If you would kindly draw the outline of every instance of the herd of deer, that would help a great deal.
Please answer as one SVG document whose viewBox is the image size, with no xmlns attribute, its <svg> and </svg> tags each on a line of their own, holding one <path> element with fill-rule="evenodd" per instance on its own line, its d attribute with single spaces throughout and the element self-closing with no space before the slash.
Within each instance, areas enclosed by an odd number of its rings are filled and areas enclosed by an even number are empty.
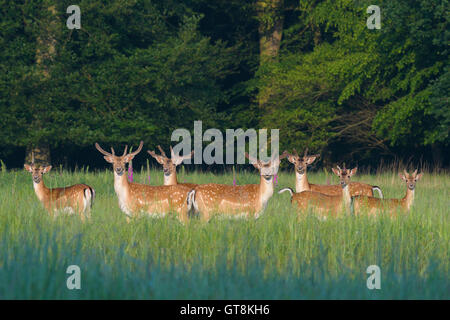
<svg viewBox="0 0 450 320">
<path fill-rule="evenodd" d="M 118 200 L 120 209 L 126 214 L 128 220 L 142 212 L 152 216 L 162 217 L 173 211 L 182 222 L 187 222 L 190 213 L 200 216 L 203 220 L 208 221 L 214 213 L 219 213 L 232 217 L 252 217 L 257 218 L 262 214 L 274 192 L 273 179 L 278 170 L 280 161 L 285 158 L 295 166 L 296 184 L 295 192 L 289 188 L 281 189 L 278 193 L 288 191 L 291 195 L 291 203 L 302 213 L 311 207 L 322 219 L 331 216 L 336 217 L 346 212 L 357 215 L 366 212 L 370 215 L 376 215 L 383 210 L 394 216 L 398 210 L 408 211 L 413 203 L 416 182 L 422 177 L 422 173 L 417 174 L 417 170 L 411 175 L 405 171 L 399 174 L 401 179 L 406 183 L 407 189 L 405 197 L 401 199 L 384 199 L 380 187 L 357 182 L 350 182 L 350 178 L 356 173 L 357 168 L 350 170 L 338 167 L 331 170 L 340 178 L 340 185 L 318 185 L 309 183 L 307 177 L 307 166 L 314 162 L 318 155 L 308 155 L 306 150 L 302 157 L 295 150 L 291 155 L 285 150 L 281 156 L 275 155 L 267 162 L 255 159 L 246 153 L 245 155 L 260 173 L 260 183 L 237 186 L 221 184 L 203 184 L 177 183 L 176 168 L 185 159 L 190 159 L 194 153 L 184 156 L 175 155 L 171 147 L 171 158 L 167 157 L 163 150 L 159 145 L 160 155 L 152 151 L 147 152 L 163 166 L 164 178 L 164 186 L 153 186 L 129 182 L 126 174 L 126 165 L 143 149 L 142 141 L 136 151 L 127 153 L 127 145 L 122 156 L 117 156 L 111 147 L 111 153 L 105 151 L 96 142 L 95 147 L 104 155 L 104 159 L 113 165 L 114 177 L 114 187 Z M 46 188 L 41 175 L 50 171 L 52 166 L 37 167 L 33 161 L 32 165 L 24 164 L 25 169 L 31 173 L 36 195 L 51 215 L 60 210 L 80 214 L 82 220 L 89 216 L 95 197 L 95 190 L 87 185 L 81 184 L 60 188 Z M 374 190 L 379 191 L 380 198 L 374 197 Z"/>
</svg>

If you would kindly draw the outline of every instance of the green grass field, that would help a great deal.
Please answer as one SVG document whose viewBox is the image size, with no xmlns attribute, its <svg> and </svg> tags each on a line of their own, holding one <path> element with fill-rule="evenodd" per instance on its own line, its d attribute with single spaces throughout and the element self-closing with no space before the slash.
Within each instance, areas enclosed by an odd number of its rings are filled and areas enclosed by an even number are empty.
<svg viewBox="0 0 450 320">
<path fill-rule="evenodd" d="M 12 172 L 0 172 L 0 299 L 418 299 L 450 299 L 450 224 L 449 175 L 426 173 L 417 185 L 415 204 L 409 215 L 393 219 L 383 216 L 376 219 L 349 216 L 322 221 L 311 215 L 298 222 L 291 207 L 288 194 L 274 194 L 263 216 L 257 220 L 233 220 L 214 218 L 207 224 L 193 218 L 188 225 L 181 225 L 173 216 L 162 219 L 142 217 L 128 223 L 119 208 L 113 186 L 113 174 L 111 170 L 93 173 L 61 171 L 56 167 L 43 178 L 49 188 L 84 182 L 95 188 L 97 195 L 90 221 L 83 224 L 77 216 L 63 216 L 53 219 L 45 212 L 34 193 L 30 174 L 24 171 Z M 353 180 L 380 185 L 386 198 L 405 196 L 405 186 L 394 171 L 385 170 L 384 174 L 370 175 L 357 174 Z M 202 183 L 214 182 L 232 184 L 233 174 L 215 175 L 208 173 L 183 173 L 179 174 L 179 181 Z M 68 290 L 66 268 L 70 265 L 78 265 L 81 269 L 81 290 Z M 368 266 L 374 264 L 381 268 L 381 290 L 369 290 L 366 286 Z M 237 173 L 237 184 L 257 183 L 260 177 L 254 171 Z M 294 187 L 294 174 L 286 172 L 279 174 L 277 190 L 286 186 Z M 162 184 L 162 171 L 150 170 L 151 184 Z M 326 183 L 325 173 L 309 174 L 309 180 L 314 183 Z M 148 171 L 133 174 L 136 182 L 148 183 Z M 330 182 L 337 183 L 337 178 L 333 177 Z"/>
</svg>

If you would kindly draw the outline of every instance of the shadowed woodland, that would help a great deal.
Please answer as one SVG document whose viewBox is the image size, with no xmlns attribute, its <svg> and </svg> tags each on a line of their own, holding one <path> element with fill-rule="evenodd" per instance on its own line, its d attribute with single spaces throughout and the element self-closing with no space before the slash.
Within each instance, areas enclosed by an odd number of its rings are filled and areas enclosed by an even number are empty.
<svg viewBox="0 0 450 320">
<path fill-rule="evenodd" d="M 332 0 L 253 0 L 119 1 L 81 0 L 77 2 L 81 10 L 81 30 L 69 30 L 66 26 L 68 1 L 0 1 L 0 129 L 0 158 L 7 167 L 21 168 L 33 150 L 38 161 L 71 167 L 76 166 L 105 167 L 103 159 L 93 155 L 95 141 L 120 148 L 144 140 L 146 148 L 153 150 L 157 145 L 168 146 L 173 129 L 186 128 L 192 132 L 194 120 L 203 120 L 203 130 L 217 128 L 224 132 L 228 128 L 280 128 L 280 149 L 305 149 L 321 154 L 321 166 L 329 166 L 338 161 L 373 167 L 394 161 L 426 163 L 433 167 L 448 167 L 448 154 L 450 111 L 448 97 L 450 77 L 448 63 L 449 5 L 447 0 L 378 1 L 381 11 L 381 29 L 369 30 L 366 25 L 368 1 Z M 137 167 L 145 161 L 144 157 L 135 159 Z"/>
</svg>

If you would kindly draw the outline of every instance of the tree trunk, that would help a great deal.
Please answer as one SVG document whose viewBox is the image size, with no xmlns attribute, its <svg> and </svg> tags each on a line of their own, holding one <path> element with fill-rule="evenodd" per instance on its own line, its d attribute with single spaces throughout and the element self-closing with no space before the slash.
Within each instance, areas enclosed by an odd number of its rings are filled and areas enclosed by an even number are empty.
<svg viewBox="0 0 450 320">
<path fill-rule="evenodd" d="M 259 31 L 260 57 L 260 66 L 268 62 L 276 60 L 279 54 L 280 46 L 282 35 L 284 21 L 283 12 L 284 0 L 258 0 L 256 5 L 259 23 L 258 33 Z M 266 104 L 271 94 L 259 94 L 258 98 L 258 102 L 260 109 L 267 113 Z"/>
<path fill-rule="evenodd" d="M 56 54 L 56 37 L 59 26 L 59 21 L 56 14 L 56 6 L 50 2 L 46 9 L 51 13 L 42 20 L 41 31 L 37 39 L 36 60 L 36 71 L 43 82 L 46 81 L 50 75 L 50 68 Z M 50 164 L 51 160 L 50 155 L 50 147 L 47 141 L 40 141 L 35 144 L 27 146 L 25 161 L 27 163 L 31 163 L 33 152 L 36 163 L 43 164 Z M 40 120 L 44 117 L 45 109 L 41 106 L 32 106 L 34 121 L 33 119 L 32 127 L 42 129 L 45 124 Z"/>
<path fill-rule="evenodd" d="M 260 0 L 256 3 L 259 22 L 260 54 L 260 64 L 262 64 L 278 57 L 282 35 L 284 19 L 282 10 L 284 4 L 283 0 Z"/>
</svg>

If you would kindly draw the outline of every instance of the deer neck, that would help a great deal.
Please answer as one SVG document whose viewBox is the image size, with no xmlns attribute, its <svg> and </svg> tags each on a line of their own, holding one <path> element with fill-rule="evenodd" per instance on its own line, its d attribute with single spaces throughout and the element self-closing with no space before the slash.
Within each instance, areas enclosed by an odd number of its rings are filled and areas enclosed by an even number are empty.
<svg viewBox="0 0 450 320">
<path fill-rule="evenodd" d="M 177 179 L 176 172 L 172 172 L 169 176 L 164 175 L 164 185 L 176 185 L 178 184 Z"/>
<path fill-rule="evenodd" d="M 124 199 L 128 197 L 129 188 L 129 184 L 126 173 L 122 174 L 121 176 L 119 175 L 114 171 L 114 185 L 115 191 L 119 199 L 119 201 L 121 201 L 126 200 Z"/>
<path fill-rule="evenodd" d="M 273 177 L 268 181 L 262 176 L 260 176 L 259 195 L 259 199 L 261 206 L 262 210 L 264 210 L 267 205 L 269 199 L 272 197 L 274 189 L 273 186 Z"/>
<path fill-rule="evenodd" d="M 40 201 L 44 201 L 44 199 L 48 197 L 50 192 L 50 189 L 47 188 L 44 183 L 43 179 L 41 179 L 39 183 L 35 183 L 33 180 L 33 183 L 34 189 L 37 196 Z"/>
<path fill-rule="evenodd" d="M 402 200 L 408 211 L 411 207 L 413 203 L 414 199 L 415 190 L 412 190 L 407 187 L 406 195 L 405 196 Z"/>
<path fill-rule="evenodd" d="M 351 209 L 351 196 L 349 188 L 349 184 L 346 184 L 344 188 L 343 186 L 342 193 L 342 198 L 345 209 L 349 211 L 350 213 Z"/>
<path fill-rule="evenodd" d="M 310 186 L 308 181 L 306 171 L 302 174 L 301 174 L 296 171 L 296 191 L 297 193 L 310 190 Z"/>
</svg>

